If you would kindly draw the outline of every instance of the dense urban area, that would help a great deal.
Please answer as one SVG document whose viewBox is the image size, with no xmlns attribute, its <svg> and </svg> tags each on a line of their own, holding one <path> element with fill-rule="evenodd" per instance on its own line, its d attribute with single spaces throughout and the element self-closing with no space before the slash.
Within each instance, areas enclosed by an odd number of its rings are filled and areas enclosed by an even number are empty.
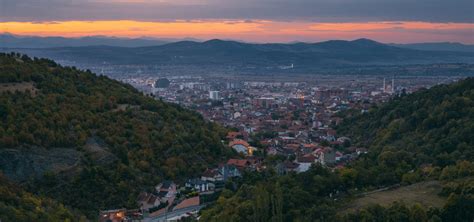
<svg viewBox="0 0 474 222">
<path fill-rule="evenodd" d="M 171 181 L 165 181 L 157 185 L 154 192 L 143 192 L 136 198 L 141 209 L 129 211 L 125 209 L 101 211 L 100 216 L 104 221 L 116 215 L 138 215 L 146 221 L 175 220 L 190 217 L 197 217 L 200 209 L 206 206 L 211 199 L 224 188 L 227 181 L 233 178 L 241 177 L 244 171 L 260 172 L 269 168 L 274 169 L 277 174 L 283 175 L 290 172 L 301 173 L 309 170 L 311 166 L 316 164 L 332 169 L 343 169 L 347 164 L 369 151 L 366 147 L 358 147 L 351 144 L 351 138 L 345 135 L 338 135 L 335 129 L 349 111 L 365 113 L 375 106 L 403 94 L 408 94 L 440 84 L 449 84 L 457 81 L 463 77 L 435 76 L 405 76 L 363 75 L 359 76 L 339 75 L 294 76 L 290 77 L 280 76 L 242 76 L 236 75 L 229 78 L 221 75 L 207 76 L 192 75 L 161 77 L 154 75 L 140 75 L 136 77 L 122 78 L 118 80 L 132 85 L 147 95 L 159 100 L 175 103 L 198 112 L 208 121 L 216 122 L 230 129 L 224 143 L 239 153 L 239 157 L 227 159 L 216 168 L 205 170 L 199 177 L 189 178 L 181 185 Z"/>
</svg>

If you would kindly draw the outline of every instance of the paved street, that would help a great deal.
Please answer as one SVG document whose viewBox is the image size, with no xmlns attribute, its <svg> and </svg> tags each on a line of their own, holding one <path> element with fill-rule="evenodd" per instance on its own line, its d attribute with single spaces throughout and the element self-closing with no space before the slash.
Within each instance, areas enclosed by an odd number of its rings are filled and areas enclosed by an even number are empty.
<svg viewBox="0 0 474 222">
<path fill-rule="evenodd" d="M 165 213 L 165 214 L 156 217 L 150 218 L 146 218 L 142 221 L 147 222 L 161 222 L 165 221 L 170 218 L 178 216 L 185 213 L 191 212 L 198 211 L 206 206 L 207 205 L 200 205 L 198 206 L 193 206 L 185 208 L 180 209 L 175 211 Z"/>
</svg>

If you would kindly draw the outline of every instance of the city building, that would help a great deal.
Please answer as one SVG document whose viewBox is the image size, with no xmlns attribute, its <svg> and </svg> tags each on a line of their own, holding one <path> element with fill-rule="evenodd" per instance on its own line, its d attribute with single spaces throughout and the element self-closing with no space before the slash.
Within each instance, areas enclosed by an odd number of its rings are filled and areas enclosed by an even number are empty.
<svg viewBox="0 0 474 222">
<path fill-rule="evenodd" d="M 219 97 L 219 91 L 210 91 L 209 94 L 209 98 L 212 100 L 217 100 L 221 99 Z"/>
</svg>

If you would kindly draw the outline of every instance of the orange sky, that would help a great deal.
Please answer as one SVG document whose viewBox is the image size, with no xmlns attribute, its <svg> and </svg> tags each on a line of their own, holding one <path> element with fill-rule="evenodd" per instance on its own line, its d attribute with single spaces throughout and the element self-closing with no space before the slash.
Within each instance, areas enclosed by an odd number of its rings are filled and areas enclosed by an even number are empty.
<svg viewBox="0 0 474 222">
<path fill-rule="evenodd" d="M 122 37 L 138 37 L 179 38 L 190 37 L 204 39 L 220 38 L 225 39 L 234 39 L 257 42 L 319 41 L 330 39 L 345 39 L 368 38 L 385 42 L 420 42 L 443 41 L 455 41 L 467 43 L 474 43 L 474 23 L 440 23 L 418 22 L 375 22 L 323 23 L 299 21 L 286 22 L 282 21 L 258 20 L 249 21 L 237 20 L 201 20 L 161 22 L 150 22 L 125 20 L 117 21 L 68 21 L 35 23 L 31 22 L 0 22 L 0 33 L 10 33 L 20 35 L 55 36 L 75 37 L 100 35 Z"/>
</svg>

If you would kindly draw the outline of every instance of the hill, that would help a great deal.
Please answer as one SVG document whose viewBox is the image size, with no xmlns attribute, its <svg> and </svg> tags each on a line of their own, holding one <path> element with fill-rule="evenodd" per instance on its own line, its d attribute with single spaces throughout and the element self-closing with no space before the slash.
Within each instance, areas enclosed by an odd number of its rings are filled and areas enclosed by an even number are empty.
<svg viewBox="0 0 474 222">
<path fill-rule="evenodd" d="M 474 160 L 474 138 L 469 135 L 474 135 L 474 78 L 469 78 L 450 85 L 440 85 L 408 95 L 402 95 L 379 107 L 375 107 L 366 114 L 358 115 L 346 119 L 338 128 L 340 134 L 350 136 L 360 145 L 370 147 L 370 156 L 365 166 L 372 164 L 371 171 L 366 171 L 365 175 L 369 181 L 376 177 L 379 183 L 392 183 L 400 180 L 403 173 L 427 164 L 442 167 L 453 164 L 460 160 Z"/>
<path fill-rule="evenodd" d="M 420 50 L 435 51 L 448 51 L 469 52 L 474 52 L 474 45 L 470 45 L 453 42 L 435 42 L 431 43 L 423 43 L 401 44 L 388 44 L 396 47 L 412 49 Z"/>
<path fill-rule="evenodd" d="M 0 34 L 0 48 L 42 48 L 65 47 L 99 46 L 101 45 L 106 46 L 136 47 L 152 46 L 161 45 L 172 42 L 167 40 L 149 39 L 137 38 L 133 39 L 129 38 L 116 38 L 112 37 L 92 36 L 76 38 L 54 37 L 47 37 L 25 36 L 18 36 L 7 34 Z"/>
<path fill-rule="evenodd" d="M 57 60 L 68 61 L 83 64 L 129 64 L 152 65 L 183 66 L 194 66 L 198 65 L 202 68 L 213 67 L 233 67 L 237 69 L 247 69 L 278 70 L 283 66 L 294 64 L 294 69 L 302 71 L 318 70 L 322 68 L 347 67 L 367 65 L 386 65 L 444 63 L 460 62 L 467 63 L 474 63 L 474 53 L 466 52 L 423 51 L 396 47 L 365 39 L 350 41 L 335 40 L 317 43 L 269 44 L 253 44 L 220 40 L 216 39 L 204 42 L 181 41 L 158 46 L 129 48 L 105 46 L 73 47 L 67 47 L 43 49 L 18 49 L 18 51 L 34 56 L 51 58 Z M 2 49 L 6 52 L 11 49 Z"/>
<path fill-rule="evenodd" d="M 165 179 L 171 179 L 179 181 L 202 172 L 208 167 L 215 165 L 233 153 L 220 143 L 226 132 L 223 128 L 207 122 L 197 113 L 143 95 L 131 86 L 90 72 L 61 66 L 50 60 L 42 59 L 34 59 L 16 54 L 0 54 L 0 123 L 0 169 L 7 178 L 23 184 L 31 192 L 50 197 L 68 206 L 76 208 L 93 218 L 99 210 L 120 207 L 135 207 L 135 200 L 139 191 L 149 189 Z"/>
</svg>

